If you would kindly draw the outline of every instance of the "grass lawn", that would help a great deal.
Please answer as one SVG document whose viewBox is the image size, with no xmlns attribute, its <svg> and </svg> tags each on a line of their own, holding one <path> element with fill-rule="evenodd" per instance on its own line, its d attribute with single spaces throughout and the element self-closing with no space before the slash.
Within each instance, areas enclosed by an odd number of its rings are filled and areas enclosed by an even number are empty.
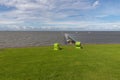
<svg viewBox="0 0 120 80">
<path fill-rule="evenodd" d="M 20 48 L 14 48 L 0 49 L 0 80 L 120 80 L 120 45 L 110 44 L 103 45 L 103 44 L 96 45 L 92 45 L 88 44 L 90 45 L 84 45 L 84 49 L 80 50 L 74 48 L 76 47 L 72 46 L 63 46 L 63 49 L 59 51 L 55 51 L 53 50 L 53 46 L 44 47 L 40 47 Z"/>
</svg>

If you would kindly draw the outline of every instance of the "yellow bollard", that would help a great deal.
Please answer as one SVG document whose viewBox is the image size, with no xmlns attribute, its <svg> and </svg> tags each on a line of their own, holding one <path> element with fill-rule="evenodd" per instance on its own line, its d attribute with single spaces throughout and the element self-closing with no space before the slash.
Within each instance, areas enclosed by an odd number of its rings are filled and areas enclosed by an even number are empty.
<svg viewBox="0 0 120 80">
<path fill-rule="evenodd" d="M 60 46 L 59 43 L 54 43 L 54 50 L 60 50 Z"/>
<path fill-rule="evenodd" d="M 81 42 L 75 42 L 75 45 L 76 49 L 80 49 L 81 47 Z"/>
</svg>

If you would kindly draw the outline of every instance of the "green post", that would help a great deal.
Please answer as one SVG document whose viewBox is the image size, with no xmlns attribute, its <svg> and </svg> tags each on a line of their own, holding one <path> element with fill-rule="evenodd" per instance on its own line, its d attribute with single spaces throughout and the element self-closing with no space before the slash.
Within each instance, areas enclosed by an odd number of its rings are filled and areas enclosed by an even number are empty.
<svg viewBox="0 0 120 80">
<path fill-rule="evenodd" d="M 59 43 L 54 43 L 54 50 L 60 50 L 60 46 Z"/>
<path fill-rule="evenodd" d="M 75 45 L 76 49 L 80 49 L 81 47 L 81 42 L 75 42 Z"/>
</svg>

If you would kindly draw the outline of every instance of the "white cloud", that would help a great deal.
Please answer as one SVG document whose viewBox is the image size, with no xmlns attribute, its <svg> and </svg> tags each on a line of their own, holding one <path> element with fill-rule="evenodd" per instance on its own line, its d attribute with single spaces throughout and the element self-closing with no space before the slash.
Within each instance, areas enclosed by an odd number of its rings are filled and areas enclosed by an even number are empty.
<svg viewBox="0 0 120 80">
<path fill-rule="evenodd" d="M 71 22 L 67 21 L 69 22 L 48 22 L 47 24 L 45 23 L 41 23 L 38 25 L 32 25 L 34 26 L 28 25 L 24 25 L 20 24 L 18 25 L 11 22 L 10 24 L 12 25 L 6 24 L 8 22 L 5 23 L 4 21 L 4 25 L 0 25 L 0 31 L 3 27 L 5 31 L 6 30 L 114 30 L 112 31 L 118 30 L 119 32 L 120 28 L 120 22 L 105 23 L 101 22 L 91 22 L 87 21 L 89 22 L 84 21 L 78 22 L 80 21 L 75 21 Z M 0 23 L 2 23 L 1 21 Z"/>
<path fill-rule="evenodd" d="M 99 0 L 98 0 L 94 2 L 92 6 L 95 7 L 99 5 L 99 3 L 100 5 Z"/>
<path fill-rule="evenodd" d="M 103 18 L 108 16 L 110 15 L 104 14 L 101 14 L 99 15 L 94 16 L 97 18 Z"/>
<path fill-rule="evenodd" d="M 64 9 L 66 10 L 67 9 L 79 10 L 86 9 L 91 9 L 92 7 L 89 1 L 88 3 L 86 0 L 82 1 L 84 0 L 78 0 L 74 1 L 74 0 L 67 1 L 65 0 L 66 2 L 61 4 L 60 7 L 57 8 L 65 10 Z"/>
<path fill-rule="evenodd" d="M 75 20 L 71 21 L 67 20 L 63 22 L 57 22 L 54 20 L 64 19 L 70 16 L 74 15 L 78 15 L 84 10 L 88 10 L 95 9 L 99 4 L 100 6 L 100 1 L 98 0 L 92 3 L 88 0 L 0 0 L 0 5 L 5 5 L 7 7 L 14 7 L 15 9 L 10 11 L 4 12 L 3 11 L 0 15 L 0 24 L 7 26 L 6 28 L 20 30 L 24 30 L 33 29 L 33 30 L 37 28 L 48 29 L 54 28 L 65 29 L 73 28 L 88 29 L 88 27 L 92 29 L 99 29 L 104 28 L 109 29 L 109 28 L 113 29 L 117 28 L 120 29 L 119 27 L 120 23 L 104 23 L 81 21 L 77 21 Z M 45 24 L 44 26 L 37 26 L 37 23 L 36 26 L 28 25 L 24 25 L 25 24 L 24 23 L 28 21 L 29 22 L 37 22 Z M 98 18 L 108 16 L 108 14 L 104 14 L 96 16 Z M 110 11 L 107 9 L 108 11 L 106 13 Z M 76 10 L 78 11 L 80 12 L 76 12 Z M 87 17 L 88 19 L 89 17 L 89 16 Z M 24 24 L 22 25 L 19 24 Z M 113 10 L 112 12 L 114 12 Z M 93 15 L 89 15 L 91 16 Z"/>
<path fill-rule="evenodd" d="M 4 25 L 8 24 L 6 25 L 15 24 L 19 24 L 24 22 L 22 21 L 17 21 L 11 20 L 13 21 L 9 20 L 0 20 L 0 24 L 3 24 L 1 25 L 6 24 Z"/>
<path fill-rule="evenodd" d="M 34 16 L 34 20 L 36 17 L 37 21 L 39 19 L 41 21 L 54 20 L 68 17 L 69 16 L 74 15 L 74 14 L 74 13 L 69 13 L 71 14 L 67 13 L 66 14 L 66 10 L 81 10 L 92 9 L 93 7 L 89 1 L 85 0 L 0 0 L 0 5 L 4 5 L 8 7 L 14 7 L 15 9 L 11 11 L 0 14 L 0 15 L 4 14 L 3 15 L 7 17 L 5 18 L 13 18 L 25 20 L 28 20 L 28 18 L 32 20 Z M 93 4 L 95 5 L 99 2 L 97 1 Z M 61 12 L 61 10 L 64 10 L 64 12 Z M 75 13 L 75 14 L 78 14 L 80 13 Z"/>
<path fill-rule="evenodd" d="M 56 24 L 58 25 L 54 27 L 59 28 L 60 28 L 68 30 L 109 30 L 113 31 L 111 30 L 116 31 L 116 30 L 119 31 L 120 29 L 120 22 L 111 22 L 113 23 L 109 22 L 111 23 L 107 22 L 109 23 L 97 22 L 85 22 L 87 21 L 78 22 L 74 21 L 76 22 L 52 22 L 48 24 Z"/>
</svg>

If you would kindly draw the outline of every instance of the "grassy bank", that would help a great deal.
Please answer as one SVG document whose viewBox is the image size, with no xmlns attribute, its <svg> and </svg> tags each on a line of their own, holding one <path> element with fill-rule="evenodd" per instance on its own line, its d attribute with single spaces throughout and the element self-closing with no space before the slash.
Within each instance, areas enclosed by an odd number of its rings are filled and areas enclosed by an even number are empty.
<svg viewBox="0 0 120 80">
<path fill-rule="evenodd" d="M 0 49 L 0 80 L 120 80 L 120 45 L 116 45 L 110 44 L 108 45 L 84 45 L 84 49 L 80 50 L 74 48 L 74 46 L 63 46 L 63 49 L 60 51 L 54 51 L 52 46 L 50 47 L 41 47 L 21 48 L 16 48 L 4 49 Z"/>
</svg>

